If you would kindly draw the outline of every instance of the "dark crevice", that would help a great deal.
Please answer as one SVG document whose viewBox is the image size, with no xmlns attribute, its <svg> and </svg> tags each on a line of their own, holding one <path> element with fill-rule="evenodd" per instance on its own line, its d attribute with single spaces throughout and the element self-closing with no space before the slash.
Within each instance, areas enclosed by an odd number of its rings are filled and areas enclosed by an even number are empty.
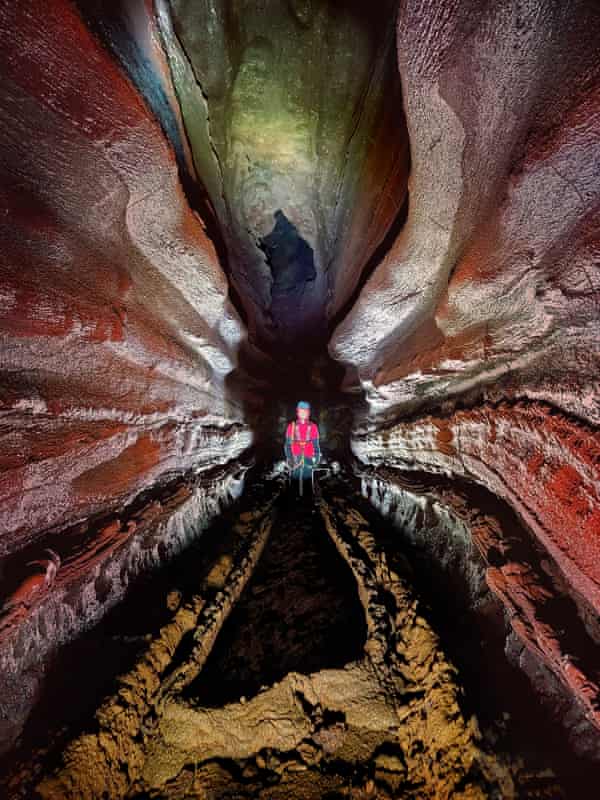
<svg viewBox="0 0 600 800">
<path fill-rule="evenodd" d="M 307 283 L 315 280 L 317 274 L 315 266 L 313 249 L 299 233 L 297 227 L 290 222 L 282 210 L 278 209 L 274 215 L 275 223 L 272 231 L 258 241 L 258 245 L 265 255 L 266 260 L 271 272 L 273 281 L 271 289 L 272 295 L 272 303 L 271 310 L 277 302 L 278 296 L 283 295 L 302 293 Z"/>
<path fill-rule="evenodd" d="M 337 668 L 361 657 L 366 637 L 365 615 L 359 600 L 355 581 L 350 570 L 338 553 L 310 499 L 298 500 L 295 488 L 280 497 L 276 522 L 256 571 L 223 628 L 200 676 L 189 688 L 188 695 L 200 704 L 213 707 L 254 695 L 264 686 L 269 686 L 294 671 L 306 674 L 325 668 Z"/>
</svg>

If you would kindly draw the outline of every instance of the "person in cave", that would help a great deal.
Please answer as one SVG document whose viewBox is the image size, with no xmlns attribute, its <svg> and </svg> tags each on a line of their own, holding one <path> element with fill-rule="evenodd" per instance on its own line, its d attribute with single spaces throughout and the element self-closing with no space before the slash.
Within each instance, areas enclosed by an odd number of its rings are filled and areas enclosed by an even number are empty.
<svg viewBox="0 0 600 800">
<path fill-rule="evenodd" d="M 318 426 L 310 420 L 310 414 L 311 408 L 309 403 L 301 400 L 296 407 L 296 420 L 289 423 L 286 430 L 285 445 L 285 456 L 292 478 L 298 480 L 300 494 L 303 494 L 305 480 L 308 486 L 312 486 L 312 477 L 313 471 L 319 464 L 321 457 Z"/>
</svg>

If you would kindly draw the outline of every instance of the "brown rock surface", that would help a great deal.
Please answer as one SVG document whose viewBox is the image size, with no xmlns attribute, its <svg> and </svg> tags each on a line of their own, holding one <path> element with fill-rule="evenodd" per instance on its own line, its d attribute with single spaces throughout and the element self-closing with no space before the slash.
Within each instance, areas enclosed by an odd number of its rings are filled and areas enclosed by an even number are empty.
<svg viewBox="0 0 600 800">
<path fill-rule="evenodd" d="M 251 698 L 220 706 L 204 707 L 174 688 L 172 675 L 182 672 L 178 650 L 183 647 L 184 663 L 191 664 L 181 633 L 167 646 L 165 637 L 183 615 L 199 644 L 215 641 L 193 622 L 198 613 L 218 631 L 223 624 L 222 591 L 207 599 L 193 612 L 189 605 L 176 612 L 173 622 L 162 630 L 131 674 L 120 679 L 120 694 L 106 701 L 96 715 L 99 732 L 86 733 L 70 744 L 54 777 L 45 778 L 37 789 L 43 798 L 100 797 L 107 790 L 114 798 L 144 794 L 178 798 L 183 788 L 195 798 L 235 791 L 239 796 L 274 797 L 320 797 L 333 790 L 348 798 L 358 796 L 441 798 L 519 797 L 519 770 L 482 751 L 476 719 L 464 717 L 456 670 L 447 660 L 406 579 L 391 568 L 365 517 L 341 495 L 329 495 L 319 502 L 323 523 L 314 527 L 312 536 L 330 535 L 354 575 L 369 630 L 361 657 L 337 669 L 324 669 L 309 675 L 293 672 L 270 688 L 264 688 Z M 279 517 L 263 525 L 267 515 L 239 525 L 239 536 L 262 539 Z M 561 790 L 552 782 L 547 787 L 558 798 Z M 166 666 L 171 660 L 176 665 L 175 674 Z M 224 591 L 236 574 L 234 565 Z"/>
</svg>

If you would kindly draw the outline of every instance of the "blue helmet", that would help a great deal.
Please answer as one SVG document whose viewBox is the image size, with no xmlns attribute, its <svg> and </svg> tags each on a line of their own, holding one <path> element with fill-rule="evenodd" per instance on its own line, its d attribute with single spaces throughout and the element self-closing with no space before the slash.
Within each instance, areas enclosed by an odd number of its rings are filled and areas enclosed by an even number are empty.
<svg viewBox="0 0 600 800">
<path fill-rule="evenodd" d="M 299 401 L 296 407 L 298 409 L 306 409 L 310 410 L 311 407 L 309 402 L 305 401 Z"/>
</svg>

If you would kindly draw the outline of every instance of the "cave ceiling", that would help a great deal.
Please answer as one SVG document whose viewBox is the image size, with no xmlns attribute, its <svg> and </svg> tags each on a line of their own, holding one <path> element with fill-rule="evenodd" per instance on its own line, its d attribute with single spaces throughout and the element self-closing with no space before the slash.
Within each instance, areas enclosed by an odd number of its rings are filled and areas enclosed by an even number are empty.
<svg viewBox="0 0 600 800">
<path fill-rule="evenodd" d="M 330 321 L 355 289 L 361 272 L 404 202 L 408 165 L 408 146 L 395 54 L 393 30 L 388 23 L 395 3 L 385 1 L 372 10 L 357 2 L 282 3 L 277 0 L 265 3 L 177 2 L 162 6 L 161 31 L 196 170 L 205 185 L 227 245 L 229 276 L 250 323 L 251 337 L 271 350 L 286 349 L 296 354 L 304 348 L 325 343 Z M 349 258 L 357 267 L 347 269 Z"/>
</svg>

